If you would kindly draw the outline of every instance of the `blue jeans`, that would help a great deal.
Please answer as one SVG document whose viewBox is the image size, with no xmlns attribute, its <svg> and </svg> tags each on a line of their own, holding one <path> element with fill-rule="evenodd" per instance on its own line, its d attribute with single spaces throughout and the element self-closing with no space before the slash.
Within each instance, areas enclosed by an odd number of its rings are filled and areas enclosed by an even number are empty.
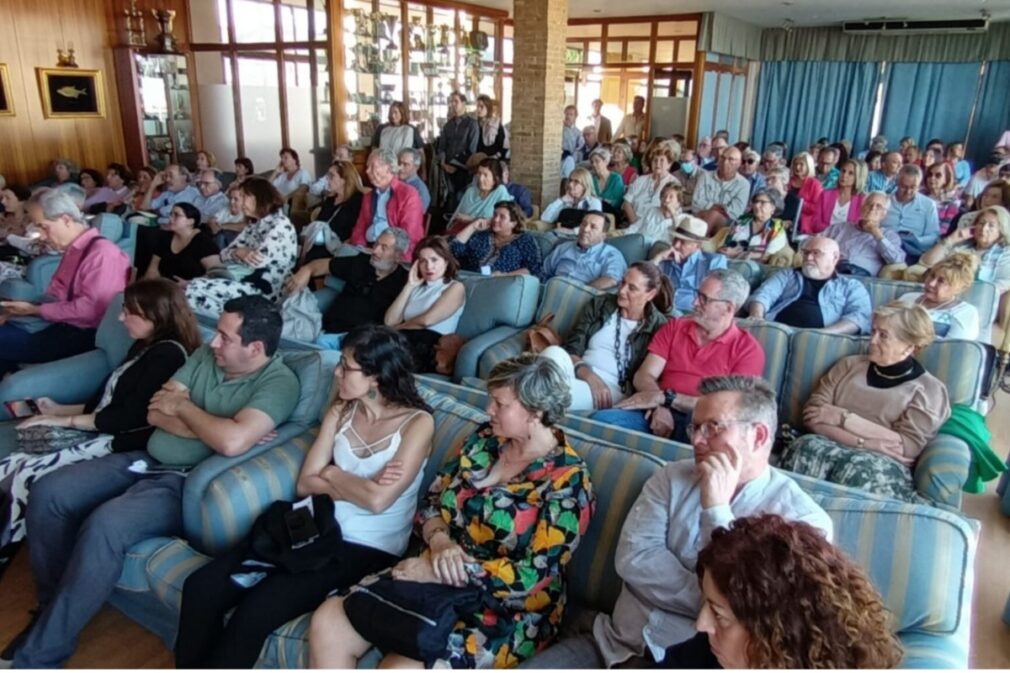
<svg viewBox="0 0 1010 673">
<path fill-rule="evenodd" d="M 38 332 L 31 333 L 12 323 L 0 325 L 0 377 L 9 372 L 15 371 L 20 363 L 41 363 L 50 362 L 86 352 L 94 349 L 96 330 L 77 327 L 66 323 L 53 323 Z"/>
<path fill-rule="evenodd" d="M 634 431 L 651 434 L 650 422 L 646 417 L 646 412 L 641 410 L 607 409 L 594 412 L 590 417 L 592 420 Z M 681 412 L 673 411 L 674 431 L 670 439 L 683 443 L 690 443 L 685 428 L 690 421 L 690 416 Z"/>
<path fill-rule="evenodd" d="M 155 537 L 183 535 L 181 501 L 184 477 L 177 474 L 137 474 L 126 470 L 137 459 L 150 460 L 145 451 L 116 454 L 65 467 L 42 477 L 33 484 L 26 514 L 31 568 L 35 578 L 40 611 L 39 618 L 21 648 L 15 652 L 15 668 L 50 668 L 62 666 L 74 651 L 79 634 L 110 596 L 122 572 L 126 552 L 138 542 Z"/>
</svg>

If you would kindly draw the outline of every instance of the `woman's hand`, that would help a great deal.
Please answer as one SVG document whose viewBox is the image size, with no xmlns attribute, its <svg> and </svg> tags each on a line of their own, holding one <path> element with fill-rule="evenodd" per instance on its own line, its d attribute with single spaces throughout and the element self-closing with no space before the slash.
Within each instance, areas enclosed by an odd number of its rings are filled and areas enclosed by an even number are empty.
<svg viewBox="0 0 1010 673">
<path fill-rule="evenodd" d="M 180 288 L 184 291 L 187 287 L 190 281 L 182 278 L 178 276 L 173 276 L 173 279 Z"/>
<path fill-rule="evenodd" d="M 434 572 L 432 562 L 429 558 L 423 557 L 418 557 L 403 559 L 392 569 L 392 576 L 394 579 L 425 583 L 442 583 Z"/>
<path fill-rule="evenodd" d="M 841 427 L 843 418 L 846 410 L 836 406 L 825 404 L 826 405 L 807 406 L 803 411 L 804 422 L 807 427 L 811 427 L 815 425 L 827 425 L 835 427 Z"/>
<path fill-rule="evenodd" d="M 69 427 L 69 421 L 71 417 L 45 414 L 33 416 L 24 420 L 15 427 L 21 429 L 44 425 L 51 426 Z"/>
<path fill-rule="evenodd" d="M 213 235 L 218 234 L 222 229 L 216 217 L 213 217 L 208 220 L 207 224 L 209 232 Z"/>
<path fill-rule="evenodd" d="M 582 375 L 581 379 L 587 383 L 591 390 L 594 408 L 598 410 L 605 409 L 609 409 L 613 404 L 612 396 L 609 386 L 594 372 L 588 366 L 580 369 Z"/>
<path fill-rule="evenodd" d="M 478 232 L 482 232 L 488 230 L 490 226 L 490 221 L 486 218 L 479 218 L 472 221 L 469 226 L 473 227 L 474 231 Z"/>
<path fill-rule="evenodd" d="M 35 401 L 41 413 L 45 415 L 68 415 L 65 410 L 68 405 L 62 405 L 57 403 L 48 397 L 39 397 Z"/>
<path fill-rule="evenodd" d="M 419 269 L 419 262 L 415 260 L 412 264 L 408 275 L 407 286 L 412 287 L 419 286 L 423 281 Z"/>
<path fill-rule="evenodd" d="M 953 234 L 951 234 L 948 239 L 952 244 L 957 244 L 966 242 L 972 240 L 974 237 L 973 227 L 965 227 L 957 229 Z"/>
<path fill-rule="evenodd" d="M 239 260 L 242 263 L 248 266 L 255 267 L 262 263 L 265 259 L 262 253 L 257 250 L 245 247 L 240 247 L 233 251 L 233 256 Z"/>
<path fill-rule="evenodd" d="M 465 564 L 475 560 L 463 551 L 462 547 L 452 540 L 445 531 L 436 531 L 429 539 L 429 547 L 431 554 L 431 565 L 437 578 L 441 583 L 459 587 L 465 586 L 469 579 Z"/>
</svg>

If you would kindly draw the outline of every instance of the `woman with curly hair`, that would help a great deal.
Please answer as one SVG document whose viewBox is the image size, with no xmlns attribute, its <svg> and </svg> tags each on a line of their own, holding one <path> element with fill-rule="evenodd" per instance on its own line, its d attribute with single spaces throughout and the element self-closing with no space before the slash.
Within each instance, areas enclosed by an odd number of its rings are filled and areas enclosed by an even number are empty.
<svg viewBox="0 0 1010 673">
<path fill-rule="evenodd" d="M 668 649 L 661 665 L 671 668 L 834 669 L 895 668 L 902 659 L 902 649 L 891 628 L 892 623 L 880 596 L 863 572 L 817 530 L 805 522 L 788 522 L 776 514 L 739 518 L 729 528 L 718 528 L 698 557 L 697 572 L 705 600 L 697 621 L 698 636 Z"/>
</svg>

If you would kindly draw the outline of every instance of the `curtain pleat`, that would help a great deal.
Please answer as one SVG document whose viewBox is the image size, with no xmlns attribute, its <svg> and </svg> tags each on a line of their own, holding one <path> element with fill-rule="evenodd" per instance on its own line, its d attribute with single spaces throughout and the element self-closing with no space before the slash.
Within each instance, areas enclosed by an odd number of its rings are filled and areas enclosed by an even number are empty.
<svg viewBox="0 0 1010 673">
<path fill-rule="evenodd" d="M 980 63 L 893 63 L 887 73 L 881 133 L 896 143 L 900 137 L 912 136 L 922 148 L 931 138 L 939 138 L 947 142 L 964 139 L 978 87 Z"/>
<path fill-rule="evenodd" d="M 992 148 L 997 142 L 1005 131 L 1010 130 L 1010 61 L 1004 60 L 990 62 L 987 67 L 982 90 L 968 144 L 969 158 L 977 166 L 981 166 L 989 156 Z"/>
</svg>

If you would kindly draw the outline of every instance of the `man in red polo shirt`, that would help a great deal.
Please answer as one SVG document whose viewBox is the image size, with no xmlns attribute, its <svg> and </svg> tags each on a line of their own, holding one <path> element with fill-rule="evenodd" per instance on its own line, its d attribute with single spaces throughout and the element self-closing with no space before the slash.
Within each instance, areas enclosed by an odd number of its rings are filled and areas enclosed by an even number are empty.
<svg viewBox="0 0 1010 673">
<path fill-rule="evenodd" d="M 738 272 L 726 268 L 710 271 L 700 286 L 694 301 L 694 314 L 669 321 L 654 335 L 648 349 L 648 354 L 634 376 L 635 393 L 609 409 L 596 412 L 591 417 L 602 422 L 687 443 L 687 428 L 698 394 L 698 388 L 703 378 L 731 374 L 763 376 L 765 358 L 763 349 L 754 337 L 734 324 L 734 315 L 748 299 L 750 288 L 747 282 Z"/>
</svg>

